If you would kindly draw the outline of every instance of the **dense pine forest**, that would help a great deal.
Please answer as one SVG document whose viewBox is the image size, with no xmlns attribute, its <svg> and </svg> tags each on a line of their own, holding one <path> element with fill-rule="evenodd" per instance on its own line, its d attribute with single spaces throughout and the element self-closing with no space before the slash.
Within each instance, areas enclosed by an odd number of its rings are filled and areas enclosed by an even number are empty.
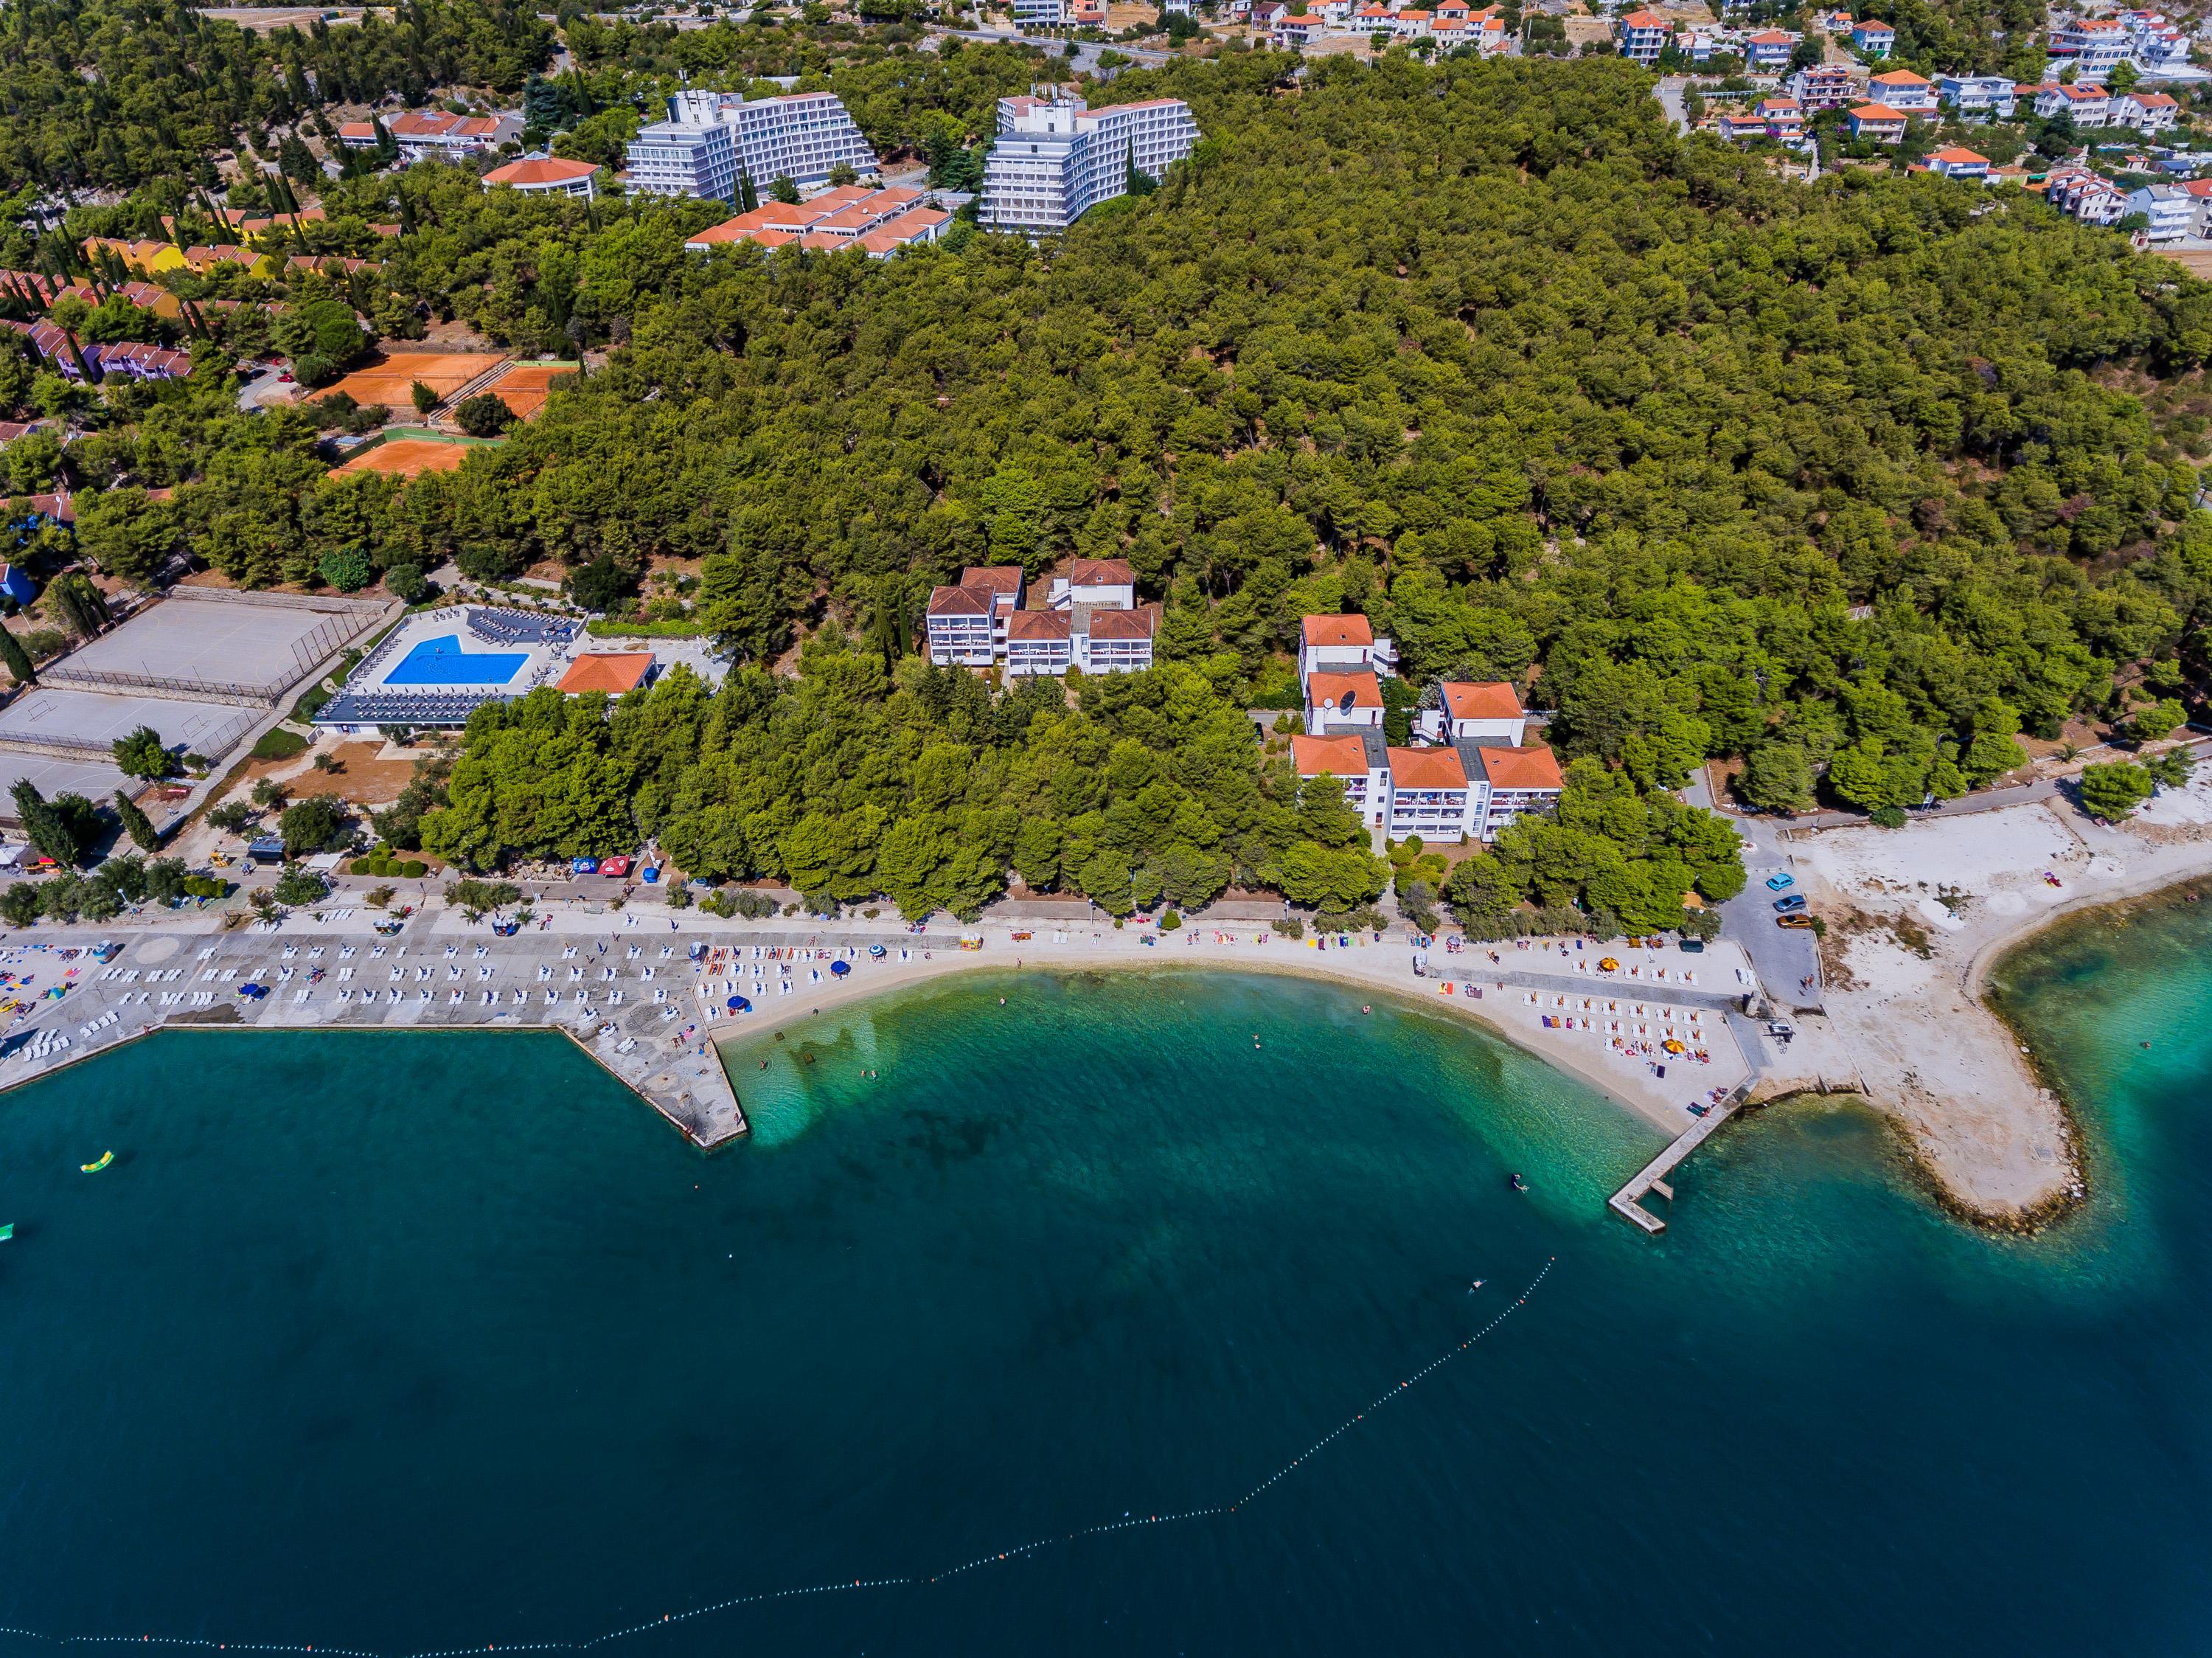
<svg viewBox="0 0 2212 1658">
<path fill-rule="evenodd" d="M 1109 204 L 1043 247 L 974 234 L 894 259 L 681 247 L 713 205 L 524 204 L 436 167 L 335 186 L 332 204 L 410 223 L 380 278 L 392 311 L 462 316 L 522 349 L 614 348 L 502 447 L 411 485 L 320 481 L 308 414 L 237 421 L 179 393 L 85 452 L 109 482 L 184 484 L 171 503 L 113 513 L 114 540 L 175 536 L 241 580 L 298 579 L 332 545 L 497 577 L 549 558 L 637 579 L 656 558 L 700 559 L 700 609 L 741 667 L 715 696 L 678 677 L 601 724 L 549 705 L 482 715 L 424 844 L 483 866 L 519 852 L 603 850 L 657 833 L 690 868 L 854 898 L 876 890 L 965 909 L 1006 880 L 1188 901 L 1235 879 L 1346 908 L 1382 886 L 1344 814 L 1307 801 L 1237 710 L 1279 701 L 1299 614 L 1363 609 L 1400 641 L 1409 674 L 1515 680 L 1577 767 L 1567 812 L 1480 863 L 1526 896 L 1660 925 L 1692 879 L 1715 896 L 1741 873 L 1661 791 L 1711 755 L 1741 759 L 1741 791 L 1759 806 L 1891 808 L 1960 792 L 2021 763 L 2014 736 L 2189 694 L 2199 681 L 2212 519 L 2197 508 L 2212 289 L 2015 192 L 1851 172 L 1806 188 L 1747 156 L 1672 135 L 1640 70 L 1615 61 L 1315 63 L 1257 53 L 1125 76 L 1092 98 L 1188 97 L 1207 139 L 1151 194 Z M 1165 609 L 1162 671 L 1138 683 L 1005 694 L 902 661 L 928 588 L 971 562 L 1050 563 L 1069 554 L 1125 556 Z M 938 101 L 955 63 L 894 78 Z M 763 671 L 805 639 L 798 679 Z"/>
</svg>

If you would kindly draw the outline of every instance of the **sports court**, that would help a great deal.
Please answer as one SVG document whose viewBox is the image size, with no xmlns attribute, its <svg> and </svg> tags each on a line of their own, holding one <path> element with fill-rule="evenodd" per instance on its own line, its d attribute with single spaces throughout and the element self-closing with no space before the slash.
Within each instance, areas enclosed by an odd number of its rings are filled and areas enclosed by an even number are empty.
<svg viewBox="0 0 2212 1658">
<path fill-rule="evenodd" d="M 514 363 L 486 389 L 501 399 L 517 420 L 529 421 L 541 411 L 549 396 L 552 381 L 558 376 L 576 375 L 578 369 L 574 363 L 556 361 Z"/>
<path fill-rule="evenodd" d="M 411 387 L 418 380 L 446 399 L 507 359 L 501 354 L 490 353 L 392 352 L 346 375 L 324 394 L 342 391 L 361 404 L 412 410 Z"/>
<path fill-rule="evenodd" d="M 368 619 L 352 607 L 343 612 L 263 604 L 246 600 L 196 598 L 187 589 L 143 610 L 112 631 L 83 645 L 52 667 L 56 681 L 65 683 L 82 674 L 128 676 L 203 686 L 237 686 L 272 691 L 288 687 L 338 650 Z"/>
<path fill-rule="evenodd" d="M 458 470 L 474 445 L 417 438 L 392 439 L 362 450 L 335 469 L 337 473 L 374 472 L 410 479 L 428 472 Z"/>
</svg>

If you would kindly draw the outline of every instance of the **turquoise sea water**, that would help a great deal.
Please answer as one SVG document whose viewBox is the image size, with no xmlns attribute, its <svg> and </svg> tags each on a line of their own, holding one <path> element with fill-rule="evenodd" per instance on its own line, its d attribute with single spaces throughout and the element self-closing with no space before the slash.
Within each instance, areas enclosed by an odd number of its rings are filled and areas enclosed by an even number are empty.
<svg viewBox="0 0 2212 1658">
<path fill-rule="evenodd" d="M 1771 1111 L 1698 1154 L 1659 1241 L 1605 1216 L 1601 1200 L 1656 1137 L 1576 1084 L 1431 1012 L 1284 978 L 1005 976 L 928 988 L 731 1058 L 757 1126 L 753 1143 L 703 1159 L 559 1039 L 490 1034 L 173 1033 L 1 1100 L 0 1391 L 0 1624 L 56 1634 L 187 1637 L 400 1654 L 647 1631 L 604 1649 L 646 1653 L 1194 1653 L 2202 1651 L 2207 1612 L 2208 1325 L 2207 915 L 2193 908 L 2075 934 L 2011 966 L 2002 991 L 2081 1093 L 2098 1149 L 2091 1210 L 2040 1240 L 1995 1240 L 1953 1226 L 1900 1179 L 1881 1132 L 1844 1108 Z M 1357 1412 L 1364 1417 L 1233 1514 L 1101 1533 L 998 1563 L 997 1553 L 1121 1518 L 1231 1503 Z M 990 1564 L 935 1583 L 793 1594 L 661 1627 L 660 1617 L 736 1595 L 931 1574 L 981 1557 Z M 1458 1350 L 1556 1255 L 1540 1289 L 1492 1335 Z M 0 1655 L 49 1648 L 0 1634 Z"/>
</svg>

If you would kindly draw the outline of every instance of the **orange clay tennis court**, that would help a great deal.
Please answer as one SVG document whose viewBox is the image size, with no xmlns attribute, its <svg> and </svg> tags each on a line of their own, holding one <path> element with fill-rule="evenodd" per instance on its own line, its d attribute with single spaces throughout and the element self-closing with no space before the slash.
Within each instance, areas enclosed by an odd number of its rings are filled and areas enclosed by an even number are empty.
<svg viewBox="0 0 2212 1658">
<path fill-rule="evenodd" d="M 418 380 L 446 399 L 504 360 L 499 354 L 469 353 L 393 352 L 349 374 L 329 389 L 331 393 L 343 392 L 360 404 L 411 409 L 411 385 Z"/>
<path fill-rule="evenodd" d="M 411 479 L 428 472 L 452 471 L 460 466 L 473 445 L 424 439 L 392 439 L 358 454 L 334 470 L 338 473 L 375 472 Z"/>
<path fill-rule="evenodd" d="M 552 381 L 559 375 L 576 374 L 577 367 L 574 363 L 514 363 L 486 389 L 501 399 L 517 420 L 532 419 L 545 404 Z"/>
</svg>

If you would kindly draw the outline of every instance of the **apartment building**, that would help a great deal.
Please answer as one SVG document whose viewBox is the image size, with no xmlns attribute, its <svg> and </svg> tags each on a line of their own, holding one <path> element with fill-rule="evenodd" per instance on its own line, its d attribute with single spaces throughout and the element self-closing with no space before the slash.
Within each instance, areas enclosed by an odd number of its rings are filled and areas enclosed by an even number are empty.
<svg viewBox="0 0 2212 1658">
<path fill-rule="evenodd" d="M 2135 129 L 2148 135 L 2169 130 L 2177 123 L 2179 109 L 2178 101 L 2167 94 L 2134 88 L 2112 99 L 2111 119 L 2112 125 Z"/>
<path fill-rule="evenodd" d="M 1850 25 L 1850 37 L 1853 49 L 1867 57 L 1887 60 L 1894 48 L 1896 33 L 1890 26 L 1875 20 L 1857 20 Z"/>
<path fill-rule="evenodd" d="M 1306 733 L 1292 740 L 1293 756 L 1301 778 L 1335 777 L 1369 827 L 1397 838 L 1416 833 L 1427 840 L 1488 839 L 1521 815 L 1555 805 L 1564 783 L 1556 759 L 1547 747 L 1525 746 L 1527 716 L 1510 684 L 1446 681 L 1437 687 L 1433 705 L 1417 713 L 1411 747 L 1388 744 L 1375 638 L 1364 617 L 1310 616 L 1302 619 L 1300 661 Z"/>
<path fill-rule="evenodd" d="M 1908 119 L 1905 113 L 1879 103 L 1870 103 L 1855 107 L 1849 111 L 1846 118 L 1850 137 L 1885 144 L 1895 144 L 1901 142 Z"/>
<path fill-rule="evenodd" d="M 1934 151 L 1927 159 L 1928 170 L 1942 176 L 1987 181 L 1990 165 L 1989 159 L 1969 149 L 1959 147 L 1948 147 Z"/>
<path fill-rule="evenodd" d="M 963 571 L 959 582 L 933 589 L 926 614 L 926 638 L 933 663 L 984 668 L 1002 661 L 1008 676 L 1063 674 L 1074 668 L 1089 674 L 1139 671 L 1152 667 L 1161 610 L 1135 602 L 1133 576 L 1123 560 L 1078 561 L 1074 579 L 1054 582 L 1054 602 L 1042 608 L 1024 608 L 1025 582 L 1020 567 L 972 567 Z"/>
<path fill-rule="evenodd" d="M 667 99 L 668 119 L 641 128 L 625 152 L 631 189 L 648 195 L 737 201 L 742 180 L 750 179 L 759 195 L 778 179 L 788 179 L 802 189 L 826 185 L 832 171 L 842 165 L 864 175 L 879 172 L 878 159 L 839 99 L 830 92 L 796 94 L 749 101 L 731 94 L 686 88 Z"/>
<path fill-rule="evenodd" d="M 1673 28 L 1668 18 L 1653 12 L 1640 9 L 1628 13 L 1620 20 L 1620 55 L 1647 66 L 1654 65 L 1666 47 Z"/>
<path fill-rule="evenodd" d="M 1741 45 L 1746 70 L 1753 73 L 1776 73 L 1785 69 L 1802 36 L 1794 32 L 1770 28 L 1744 37 Z"/>
<path fill-rule="evenodd" d="M 2016 101 L 2014 84 L 2008 76 L 1944 75 L 1936 83 L 1938 101 L 1963 118 L 2009 119 L 2014 114 Z"/>
<path fill-rule="evenodd" d="M 2081 80 L 2102 81 L 2118 64 L 2129 57 L 2132 44 L 2127 29 L 2118 20 L 2110 18 L 2079 18 L 2055 27 L 2050 31 L 2047 54 L 2054 67 L 2069 64 L 2077 68 Z"/>
<path fill-rule="evenodd" d="M 1899 70 L 1871 76 L 1868 88 L 1869 100 L 1911 116 L 1932 114 L 1938 107 L 1936 89 L 1931 82 L 1911 71 Z"/>
<path fill-rule="evenodd" d="M 1825 64 L 1799 70 L 1786 82 L 1789 93 L 1807 113 L 1828 108 L 1844 107 L 1862 99 L 1862 82 L 1847 65 Z"/>
<path fill-rule="evenodd" d="M 2063 113 L 2069 116 L 2077 129 L 2100 128 L 2111 124 L 2112 100 L 2104 86 L 2090 83 L 2063 84 L 2045 83 L 2033 88 L 2034 112 L 2045 119 Z"/>
<path fill-rule="evenodd" d="M 401 113 L 384 121 L 385 128 L 398 146 L 401 162 L 410 164 L 427 159 L 458 162 L 473 155 L 490 152 L 509 140 L 520 140 L 525 126 L 520 113 L 511 112 L 491 117 L 467 117 L 426 108 Z M 343 123 L 339 129 L 340 143 L 352 149 L 372 149 L 378 147 L 374 120 Z"/>
<path fill-rule="evenodd" d="M 1805 113 L 1802 105 L 1793 98 L 1775 94 L 1763 100 L 1755 107 L 1754 114 L 1763 123 L 1767 136 L 1786 142 L 1802 138 L 1805 129 Z"/>
<path fill-rule="evenodd" d="M 1189 155 L 1200 135 L 1186 102 L 1164 98 L 1091 110 L 1073 98 L 1024 96 L 999 100 L 997 139 L 989 155 L 977 211 L 979 222 L 989 229 L 1038 236 L 1063 231 L 1097 203 L 1126 194 L 1131 169 L 1156 180 Z"/>
<path fill-rule="evenodd" d="M 1012 617 L 1020 607 L 1024 585 L 1024 572 L 1019 566 L 966 568 L 957 584 L 933 588 L 925 615 L 925 633 L 931 661 L 935 664 L 988 667 L 1005 655 Z"/>
<path fill-rule="evenodd" d="M 2146 217 L 2145 235 L 2152 243 L 2176 241 L 2191 235 L 2197 214 L 2199 200 L 2177 184 L 2154 184 L 2136 189 L 2126 195 L 2123 216 L 2139 213 Z"/>
</svg>

